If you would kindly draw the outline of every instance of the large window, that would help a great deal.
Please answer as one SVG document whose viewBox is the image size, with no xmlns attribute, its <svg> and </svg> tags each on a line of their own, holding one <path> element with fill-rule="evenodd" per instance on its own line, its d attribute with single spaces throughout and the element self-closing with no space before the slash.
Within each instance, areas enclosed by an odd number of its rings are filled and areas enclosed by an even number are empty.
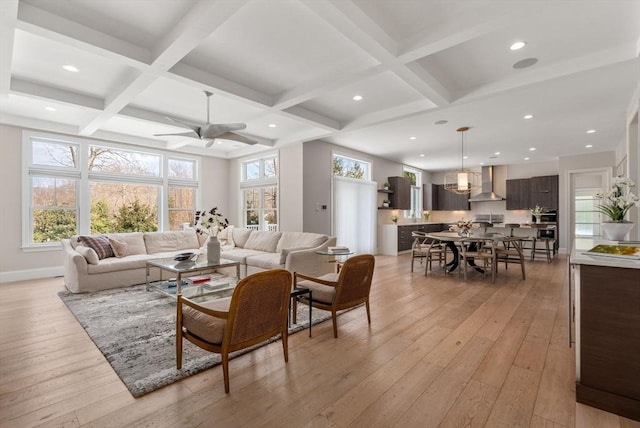
<svg viewBox="0 0 640 428">
<path fill-rule="evenodd" d="M 242 162 L 242 175 L 241 188 L 243 208 L 243 222 L 245 227 L 257 230 L 265 230 L 274 231 L 279 230 L 278 217 L 279 194 L 278 187 L 278 160 L 277 155 L 272 154 L 261 158 L 249 160 Z"/>
<path fill-rule="evenodd" d="M 421 171 L 405 166 L 403 169 L 403 174 L 411 183 L 411 210 L 405 210 L 404 214 L 405 218 L 422 218 L 422 187 L 421 178 L 422 176 Z"/>
<path fill-rule="evenodd" d="M 39 247 L 53 245 L 60 240 L 75 234 L 168 230 L 180 230 L 186 222 L 192 224 L 198 187 L 196 159 L 177 158 L 171 154 L 148 150 L 134 150 L 123 148 L 116 144 L 100 143 L 90 140 L 68 137 L 59 137 L 25 132 L 23 140 L 25 157 L 25 184 L 24 210 L 28 215 L 23 227 L 23 246 L 28 247 Z"/>
</svg>

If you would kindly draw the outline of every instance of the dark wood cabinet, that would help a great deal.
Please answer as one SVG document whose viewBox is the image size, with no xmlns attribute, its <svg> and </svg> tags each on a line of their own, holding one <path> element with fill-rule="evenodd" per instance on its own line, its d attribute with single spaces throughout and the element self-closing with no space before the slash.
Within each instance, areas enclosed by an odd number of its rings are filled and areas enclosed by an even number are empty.
<svg viewBox="0 0 640 428">
<path fill-rule="evenodd" d="M 443 185 L 432 184 L 432 209 L 435 210 L 449 211 L 458 210 L 470 210 L 469 195 L 465 194 L 460 195 L 446 190 Z"/>
<path fill-rule="evenodd" d="M 390 185 L 390 189 L 393 193 L 388 194 L 391 202 L 391 208 L 395 209 L 406 210 L 411 209 L 411 184 L 408 178 L 402 177 L 388 177 L 388 181 Z"/>
<path fill-rule="evenodd" d="M 402 251 L 411 250 L 413 242 L 412 232 L 419 231 L 429 233 L 434 232 L 438 232 L 443 230 L 443 224 L 413 224 L 411 225 L 402 225 L 398 226 L 398 252 Z"/>
<path fill-rule="evenodd" d="M 550 176 L 540 176 L 522 179 L 512 179 L 506 181 L 506 210 L 518 210 L 529 209 L 538 205 L 548 210 L 558 210 L 559 206 L 558 196 L 559 175 L 554 175 Z"/>
<path fill-rule="evenodd" d="M 516 179 L 506 180 L 506 210 L 517 210 L 528 209 L 532 207 L 530 202 L 531 186 L 531 181 L 530 177 L 525 179 Z"/>
<path fill-rule="evenodd" d="M 558 199 L 559 195 L 558 187 L 559 183 L 559 175 L 553 175 L 551 176 L 547 176 L 531 177 L 531 207 L 538 205 L 546 209 L 557 210 L 559 203 Z"/>
</svg>

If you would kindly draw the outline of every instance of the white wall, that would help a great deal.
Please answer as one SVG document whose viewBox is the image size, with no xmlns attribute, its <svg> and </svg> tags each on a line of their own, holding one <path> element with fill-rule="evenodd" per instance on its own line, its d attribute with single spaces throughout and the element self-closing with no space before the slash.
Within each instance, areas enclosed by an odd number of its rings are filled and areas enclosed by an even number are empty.
<svg viewBox="0 0 640 428">
<path fill-rule="evenodd" d="M 304 175 L 303 166 L 303 144 L 294 144 L 283 147 L 280 151 L 280 174 L 279 189 L 280 195 L 279 202 L 280 206 L 279 215 L 280 230 L 287 231 L 304 231 L 303 226 L 303 179 Z"/>
</svg>

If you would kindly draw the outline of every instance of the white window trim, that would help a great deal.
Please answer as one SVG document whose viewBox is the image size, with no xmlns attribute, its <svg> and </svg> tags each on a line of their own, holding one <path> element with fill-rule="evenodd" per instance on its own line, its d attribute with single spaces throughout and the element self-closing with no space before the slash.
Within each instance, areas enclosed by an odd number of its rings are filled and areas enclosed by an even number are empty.
<svg viewBox="0 0 640 428">
<path fill-rule="evenodd" d="M 196 196 L 194 203 L 196 208 L 201 198 L 200 173 L 200 157 L 145 147 L 138 147 L 116 142 L 31 130 L 22 130 L 22 226 L 22 238 L 21 249 L 26 252 L 59 250 L 61 245 L 57 242 L 49 243 L 32 243 L 32 239 L 31 182 L 30 177 L 32 171 L 38 174 L 48 175 L 56 177 L 78 178 L 78 185 L 76 191 L 76 206 L 78 222 L 77 234 L 88 234 L 90 226 L 90 215 L 84 213 L 90 213 L 90 192 L 89 188 L 92 181 L 109 182 L 123 182 L 156 185 L 160 187 L 158 198 L 158 224 L 159 230 L 169 230 L 169 211 L 166 199 L 169 185 L 174 186 L 194 187 Z M 88 172 L 87 153 L 89 145 L 105 146 L 115 149 L 152 154 L 161 156 L 160 177 L 131 175 L 126 177 L 114 174 L 98 172 Z M 31 164 L 32 156 L 31 139 L 36 139 L 55 142 L 64 142 L 78 145 L 78 161 L 79 168 L 75 170 L 57 167 L 35 166 Z M 188 180 L 176 178 L 167 178 L 168 158 L 192 161 L 195 163 L 194 180 Z"/>
<path fill-rule="evenodd" d="M 418 199 L 416 206 L 416 212 L 412 212 L 411 210 L 404 210 L 404 218 L 422 218 L 421 213 L 423 210 L 424 204 L 422 192 L 422 171 L 418 169 L 405 165 L 403 165 L 403 177 L 405 171 L 411 172 L 416 175 L 416 186 L 411 185 L 412 195 L 413 193 L 413 189 L 417 189 Z"/>
<path fill-rule="evenodd" d="M 281 203 L 280 186 L 281 160 L 279 150 L 260 153 L 259 156 L 253 155 L 238 159 L 239 165 L 239 173 L 238 206 L 238 211 L 240 218 L 240 223 L 243 227 L 247 227 L 246 220 L 246 213 L 244 197 L 244 190 L 251 189 L 259 189 L 261 192 L 261 204 L 260 211 L 264 210 L 263 204 L 264 200 L 264 187 L 276 186 L 277 190 L 277 205 L 276 214 L 278 221 L 278 230 L 280 230 L 280 201 Z M 260 177 L 257 179 L 246 180 L 246 170 L 245 165 L 250 162 L 260 161 Z M 264 177 L 264 159 L 276 158 L 277 164 L 277 170 L 275 177 Z"/>
</svg>

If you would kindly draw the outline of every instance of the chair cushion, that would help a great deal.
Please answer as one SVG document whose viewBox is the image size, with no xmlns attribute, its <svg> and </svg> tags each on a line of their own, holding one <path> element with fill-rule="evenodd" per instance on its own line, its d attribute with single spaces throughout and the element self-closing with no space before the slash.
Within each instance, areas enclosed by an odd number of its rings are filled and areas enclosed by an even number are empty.
<svg viewBox="0 0 640 428">
<path fill-rule="evenodd" d="M 183 325 L 186 330 L 210 343 L 221 344 L 223 339 L 224 333 L 226 326 L 226 320 L 217 318 L 203 313 L 193 308 L 183 305 Z M 219 311 L 228 311 L 230 306 L 231 297 L 211 300 L 200 304 L 202 306 Z"/>
<path fill-rule="evenodd" d="M 335 295 L 335 287 L 325 285 L 321 284 L 308 280 L 304 280 L 297 283 L 298 287 L 309 288 L 312 292 L 312 299 L 323 303 L 330 304 L 333 302 Z M 337 281 L 338 277 L 338 273 L 328 273 L 317 278 L 329 281 Z"/>
</svg>

